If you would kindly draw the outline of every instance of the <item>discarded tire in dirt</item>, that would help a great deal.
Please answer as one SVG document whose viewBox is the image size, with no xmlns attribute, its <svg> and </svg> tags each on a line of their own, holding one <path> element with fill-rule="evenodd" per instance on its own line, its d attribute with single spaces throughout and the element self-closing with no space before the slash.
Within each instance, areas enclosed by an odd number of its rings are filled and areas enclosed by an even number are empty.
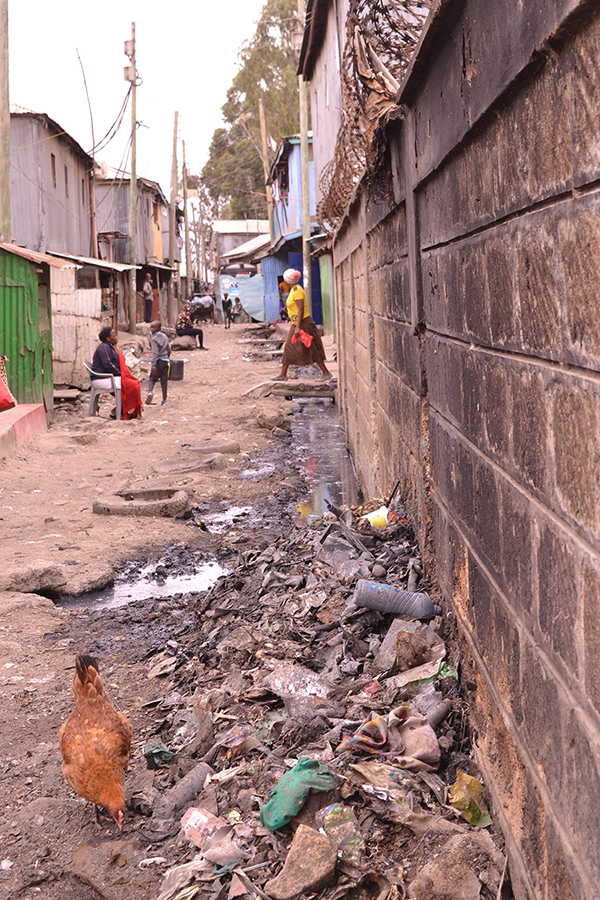
<svg viewBox="0 0 600 900">
<path fill-rule="evenodd" d="M 93 505 L 93 512 L 102 515 L 110 515 L 152 517 L 156 516 L 169 517 L 178 517 L 182 515 L 188 510 L 190 503 L 189 496 L 184 490 L 172 489 L 134 490 L 124 491 L 119 494 L 111 495 L 96 500 Z"/>
</svg>

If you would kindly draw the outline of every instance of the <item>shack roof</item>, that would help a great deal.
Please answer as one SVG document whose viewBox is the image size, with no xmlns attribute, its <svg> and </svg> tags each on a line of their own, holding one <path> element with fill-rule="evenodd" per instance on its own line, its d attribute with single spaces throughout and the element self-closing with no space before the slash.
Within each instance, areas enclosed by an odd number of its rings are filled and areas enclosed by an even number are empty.
<svg viewBox="0 0 600 900">
<path fill-rule="evenodd" d="M 66 260 L 71 260 L 84 265 L 93 265 L 99 268 L 121 272 L 128 271 L 135 268 L 141 268 L 141 266 L 133 266 L 130 264 L 125 264 L 107 261 L 102 259 L 79 256 L 75 256 L 67 253 L 60 253 L 57 251 L 48 251 L 52 256 L 59 257 Z"/>
<path fill-rule="evenodd" d="M 252 235 L 269 233 L 269 224 L 268 220 L 214 220 L 211 226 L 213 233 L 220 234 L 245 234 Z"/>
<path fill-rule="evenodd" d="M 304 80 L 309 81 L 312 77 L 316 63 L 326 35 L 328 11 L 332 0 L 308 0 L 305 18 L 305 25 L 297 72 L 298 76 L 303 74 Z"/>
<path fill-rule="evenodd" d="M 301 134 L 295 134 L 282 137 L 274 160 L 271 166 L 269 175 L 271 180 L 275 180 L 276 172 L 277 168 L 282 162 L 286 160 L 293 146 L 300 144 L 301 138 Z M 308 143 L 311 144 L 313 140 L 313 131 L 307 131 Z"/>
<path fill-rule="evenodd" d="M 270 234 L 261 234 L 236 247 L 230 252 L 222 255 L 221 260 L 231 260 L 252 259 L 254 254 L 266 248 L 270 245 Z"/>
<path fill-rule="evenodd" d="M 82 157 L 91 167 L 93 164 L 93 159 L 87 152 L 83 150 L 79 143 L 58 124 L 45 113 L 39 112 L 22 107 L 15 104 L 10 104 L 10 115 L 15 116 L 36 118 L 42 121 L 54 133 L 56 137 L 62 137 L 78 155 Z"/>
<path fill-rule="evenodd" d="M 164 206 L 168 207 L 169 203 L 159 183 L 146 178 L 137 177 L 137 181 L 138 187 L 142 186 L 157 194 L 160 200 Z M 104 177 L 96 175 L 96 186 L 105 185 L 112 186 L 116 184 L 121 185 L 130 185 L 131 181 L 130 174 L 123 177 Z"/>
<path fill-rule="evenodd" d="M 82 267 L 81 264 L 76 262 L 73 257 L 71 260 L 56 258 L 56 257 L 40 253 L 18 245 L 10 243 L 0 243 L 0 248 L 12 253 L 20 256 L 34 263 L 40 264 L 45 263 L 52 267 L 59 269 L 78 269 Z"/>
</svg>

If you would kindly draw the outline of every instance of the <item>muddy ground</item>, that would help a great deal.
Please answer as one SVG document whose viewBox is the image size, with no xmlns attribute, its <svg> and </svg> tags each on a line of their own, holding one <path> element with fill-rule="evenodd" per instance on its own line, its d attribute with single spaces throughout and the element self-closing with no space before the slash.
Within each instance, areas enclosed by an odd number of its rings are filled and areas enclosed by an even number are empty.
<svg viewBox="0 0 600 900">
<path fill-rule="evenodd" d="M 279 531 L 281 513 L 302 487 L 297 468 L 286 463 L 286 443 L 257 424 L 257 413 L 291 412 L 290 401 L 245 399 L 242 394 L 279 371 L 276 362 L 245 358 L 247 329 L 239 324 L 228 330 L 210 324 L 205 329 L 206 351 L 179 351 L 173 357 L 186 359 L 184 381 L 170 381 L 167 406 L 160 406 L 160 385 L 153 404 L 145 407 L 143 419 L 123 422 L 110 420 L 111 399 L 102 397 L 99 418 L 87 418 L 87 395 L 79 403 L 62 403 L 48 432 L 34 437 L 15 457 L 0 462 L 0 524 L 3 556 L 0 578 L 0 774 L 3 802 L 0 814 L 1 896 L 87 898 L 100 896 L 71 875 L 71 854 L 80 844 L 106 833 L 116 837 L 109 819 L 96 826 L 88 803 L 75 797 L 62 778 L 57 730 L 72 709 L 71 683 L 75 651 L 92 651 L 101 659 L 104 677 L 114 704 L 131 718 L 135 735 L 132 771 L 146 766 L 140 750 L 153 727 L 154 713 L 146 704 L 164 695 L 164 682 L 147 679 L 147 667 L 139 664 L 149 652 L 190 629 L 190 598 L 136 604 L 136 611 L 92 612 L 55 606 L 54 599 L 105 587 L 126 562 L 163 561 L 173 573 L 189 572 L 199 560 L 219 559 L 225 567 L 248 542 L 265 540 L 264 516 Z M 200 513 L 215 514 L 234 505 L 258 510 L 254 527 L 233 522 L 222 536 L 205 532 L 188 519 L 109 517 L 92 513 L 95 499 L 143 481 L 186 484 Z M 154 470 L 158 464 L 192 456 L 182 445 L 209 440 L 234 440 L 240 451 L 225 453 L 225 467 L 172 475 Z"/>
</svg>

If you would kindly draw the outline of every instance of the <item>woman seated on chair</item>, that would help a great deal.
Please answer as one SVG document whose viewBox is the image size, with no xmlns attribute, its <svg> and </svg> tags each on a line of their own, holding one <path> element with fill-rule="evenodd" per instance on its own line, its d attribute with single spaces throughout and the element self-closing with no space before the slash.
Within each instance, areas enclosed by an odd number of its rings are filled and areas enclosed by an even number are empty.
<svg viewBox="0 0 600 900">
<path fill-rule="evenodd" d="M 93 356 L 91 377 L 96 388 L 111 390 L 114 384 L 109 376 L 114 376 L 116 387 L 121 389 L 122 419 L 141 418 L 142 412 L 140 381 L 132 375 L 127 365 L 124 357 L 117 348 L 118 337 L 114 329 L 109 326 L 104 326 L 99 333 L 100 343 Z M 116 406 L 110 414 L 112 419 L 116 417 Z"/>
</svg>

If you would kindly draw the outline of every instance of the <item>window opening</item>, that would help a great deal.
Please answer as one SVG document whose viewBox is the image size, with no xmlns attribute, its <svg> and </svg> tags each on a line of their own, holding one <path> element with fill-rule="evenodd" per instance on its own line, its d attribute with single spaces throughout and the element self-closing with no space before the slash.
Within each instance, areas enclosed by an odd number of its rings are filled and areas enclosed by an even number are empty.
<svg viewBox="0 0 600 900">
<path fill-rule="evenodd" d="M 57 185 L 56 176 L 56 159 L 54 154 L 51 154 L 51 171 L 52 183 L 54 189 Z"/>
</svg>

